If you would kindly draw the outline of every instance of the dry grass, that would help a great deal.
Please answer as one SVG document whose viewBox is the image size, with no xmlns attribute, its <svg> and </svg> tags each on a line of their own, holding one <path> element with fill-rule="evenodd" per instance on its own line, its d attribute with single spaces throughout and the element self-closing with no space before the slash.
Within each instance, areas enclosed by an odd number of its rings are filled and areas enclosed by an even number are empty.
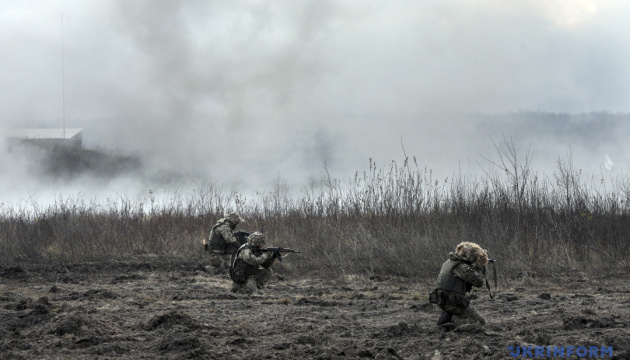
<svg viewBox="0 0 630 360">
<path fill-rule="evenodd" d="M 170 203 L 158 206 L 152 200 L 148 203 L 121 198 L 106 205 L 86 203 L 80 199 L 60 199 L 45 209 L 29 203 L 29 210 L 0 208 L 0 260 L 3 264 L 118 261 L 143 256 L 164 256 L 205 261 L 201 240 L 207 235 L 215 221 L 227 210 L 236 209 L 248 219 L 245 230 L 264 228 L 274 245 L 301 249 L 303 254 L 293 254 L 277 269 L 280 273 L 305 275 L 335 275 L 340 278 L 387 276 L 416 277 L 433 277 L 448 253 L 461 241 L 473 241 L 487 249 L 491 258 L 497 258 L 501 276 L 514 276 L 524 272 L 547 276 L 566 269 L 587 268 L 591 271 L 611 270 L 628 271 L 630 224 L 629 218 L 630 182 L 624 179 L 585 179 L 581 172 L 573 169 L 570 159 L 558 162 L 558 171 L 550 177 L 543 179 L 529 169 L 528 154 L 522 162 L 512 145 L 508 143 L 497 146 L 498 159 L 490 161 L 484 179 L 468 179 L 456 176 L 449 179 L 434 179 L 430 170 L 419 168 L 415 160 L 407 158 L 401 166 L 394 162 L 382 168 L 371 162 L 368 170 L 346 181 L 324 177 L 322 187 L 303 190 L 293 195 L 282 184 L 249 200 L 236 193 L 225 193 L 209 185 L 201 184 L 191 197 L 174 196 Z"/>
</svg>

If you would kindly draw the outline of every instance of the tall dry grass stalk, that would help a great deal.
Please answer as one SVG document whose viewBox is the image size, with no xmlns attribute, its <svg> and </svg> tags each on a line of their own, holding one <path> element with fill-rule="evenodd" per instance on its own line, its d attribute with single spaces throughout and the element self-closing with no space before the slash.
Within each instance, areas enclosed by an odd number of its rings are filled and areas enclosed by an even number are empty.
<svg viewBox="0 0 630 360">
<path fill-rule="evenodd" d="M 105 204 L 86 203 L 80 199 L 59 198 L 54 204 L 43 208 L 31 203 L 21 208 L 0 208 L 0 260 L 3 264 L 124 260 L 138 256 L 155 255 L 204 260 L 201 241 L 226 210 L 238 209 L 248 221 L 242 228 L 249 230 L 266 229 L 270 241 L 275 245 L 302 249 L 302 255 L 294 255 L 281 270 L 304 274 L 355 274 L 433 277 L 448 253 L 461 241 L 475 241 L 489 251 L 490 257 L 497 258 L 504 276 L 522 273 L 555 274 L 573 268 L 607 271 L 627 271 L 630 230 L 628 202 L 630 198 L 630 182 L 622 177 L 607 180 L 587 178 L 573 167 L 570 156 L 558 162 L 557 171 L 550 178 L 541 178 L 531 170 L 528 152 L 521 160 L 510 140 L 497 145 L 497 158 L 488 160 L 484 178 L 452 177 L 448 179 L 435 179 L 429 169 L 419 167 L 415 158 L 406 158 L 402 164 L 393 162 L 383 168 L 370 161 L 369 169 L 346 180 L 335 179 L 325 174 L 321 185 L 292 194 L 280 178 L 273 189 L 250 198 L 201 182 L 191 195 L 174 194 L 170 201 L 157 205 L 152 198 L 144 200 L 117 199 Z"/>
</svg>

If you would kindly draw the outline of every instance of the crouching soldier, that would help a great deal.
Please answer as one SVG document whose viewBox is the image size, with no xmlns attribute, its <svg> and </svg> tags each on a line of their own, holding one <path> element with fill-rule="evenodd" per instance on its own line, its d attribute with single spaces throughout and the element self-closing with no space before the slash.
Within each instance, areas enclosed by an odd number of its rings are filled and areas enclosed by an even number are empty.
<svg viewBox="0 0 630 360">
<path fill-rule="evenodd" d="M 240 223 L 246 222 L 236 211 L 228 214 L 223 218 L 219 219 L 212 229 L 208 237 L 206 244 L 207 250 L 211 253 L 210 260 L 210 264 L 214 269 L 215 273 L 224 273 L 230 268 L 230 260 L 232 256 L 239 248 L 243 244 L 234 233 L 236 226 Z"/>
<path fill-rule="evenodd" d="M 250 293 L 254 291 L 248 289 L 248 281 L 254 281 L 256 286 L 256 291 L 259 292 L 271 278 L 272 272 L 270 268 L 276 258 L 275 253 L 259 251 L 266 245 L 266 237 L 263 233 L 255 232 L 248 236 L 247 243 L 241 246 L 237 251 L 232 261 L 230 271 L 230 275 L 233 282 L 231 292 Z"/>
<path fill-rule="evenodd" d="M 436 284 L 435 288 L 430 294 L 430 302 L 436 304 L 443 310 L 438 322 L 438 326 L 452 321 L 458 323 L 471 322 L 478 322 L 484 326 L 486 322 L 485 318 L 481 315 L 470 305 L 470 301 L 464 296 L 474 287 L 482 287 L 485 279 L 484 275 L 485 271 L 485 267 L 488 261 L 487 252 L 478 245 L 471 242 L 462 242 L 456 248 L 455 252 L 449 253 L 449 258 L 442 266 Z M 455 319 L 451 318 L 455 315 Z"/>
</svg>

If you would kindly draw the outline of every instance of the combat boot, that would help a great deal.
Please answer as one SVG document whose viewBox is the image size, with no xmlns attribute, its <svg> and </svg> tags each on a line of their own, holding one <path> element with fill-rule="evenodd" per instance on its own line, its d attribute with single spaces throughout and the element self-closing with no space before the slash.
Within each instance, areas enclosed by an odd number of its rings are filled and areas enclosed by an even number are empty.
<svg viewBox="0 0 630 360">
<path fill-rule="evenodd" d="M 444 310 L 443 310 L 441 315 L 439 319 L 438 320 L 437 325 L 439 326 L 443 324 L 451 322 L 452 315 L 451 313 Z"/>
<path fill-rule="evenodd" d="M 476 309 L 471 306 L 470 306 L 466 309 L 465 313 L 470 319 L 474 321 L 478 321 L 481 325 L 485 325 L 486 324 L 486 320 Z"/>
</svg>

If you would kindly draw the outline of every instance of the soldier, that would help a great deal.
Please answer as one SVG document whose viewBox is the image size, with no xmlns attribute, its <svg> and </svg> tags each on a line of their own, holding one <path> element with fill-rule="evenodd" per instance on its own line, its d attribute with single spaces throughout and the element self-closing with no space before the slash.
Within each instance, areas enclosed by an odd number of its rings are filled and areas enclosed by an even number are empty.
<svg viewBox="0 0 630 360">
<path fill-rule="evenodd" d="M 470 305 L 470 301 L 464 295 L 471 290 L 473 286 L 478 287 L 482 287 L 485 279 L 484 275 L 485 271 L 485 267 L 488 261 L 487 252 L 478 245 L 471 242 L 462 242 L 456 248 L 455 252 L 449 253 L 449 258 L 442 266 L 436 283 L 436 287 L 430 294 L 430 302 L 436 304 L 443 310 L 438 322 L 438 326 L 444 324 L 451 322 L 453 314 L 457 317 L 453 320 L 458 323 L 465 322 L 467 319 L 485 325 L 486 321 L 484 317 L 480 314 Z"/>
<path fill-rule="evenodd" d="M 219 219 L 212 229 L 207 240 L 208 244 L 208 249 L 211 253 L 210 264 L 215 270 L 215 273 L 223 273 L 229 269 L 231 256 L 235 253 L 242 244 L 234 235 L 234 231 L 237 225 L 246 221 L 242 218 L 241 218 L 238 212 L 233 212 L 228 214 L 223 218 Z"/>
<path fill-rule="evenodd" d="M 260 232 L 254 232 L 248 238 L 248 242 L 240 247 L 234 256 L 230 270 L 230 275 L 233 281 L 231 292 L 248 293 L 248 281 L 253 280 L 256 284 L 256 291 L 260 292 L 271 277 L 272 271 L 270 268 L 277 256 L 272 252 L 256 251 L 265 246 L 266 240 L 266 236 Z"/>
</svg>

